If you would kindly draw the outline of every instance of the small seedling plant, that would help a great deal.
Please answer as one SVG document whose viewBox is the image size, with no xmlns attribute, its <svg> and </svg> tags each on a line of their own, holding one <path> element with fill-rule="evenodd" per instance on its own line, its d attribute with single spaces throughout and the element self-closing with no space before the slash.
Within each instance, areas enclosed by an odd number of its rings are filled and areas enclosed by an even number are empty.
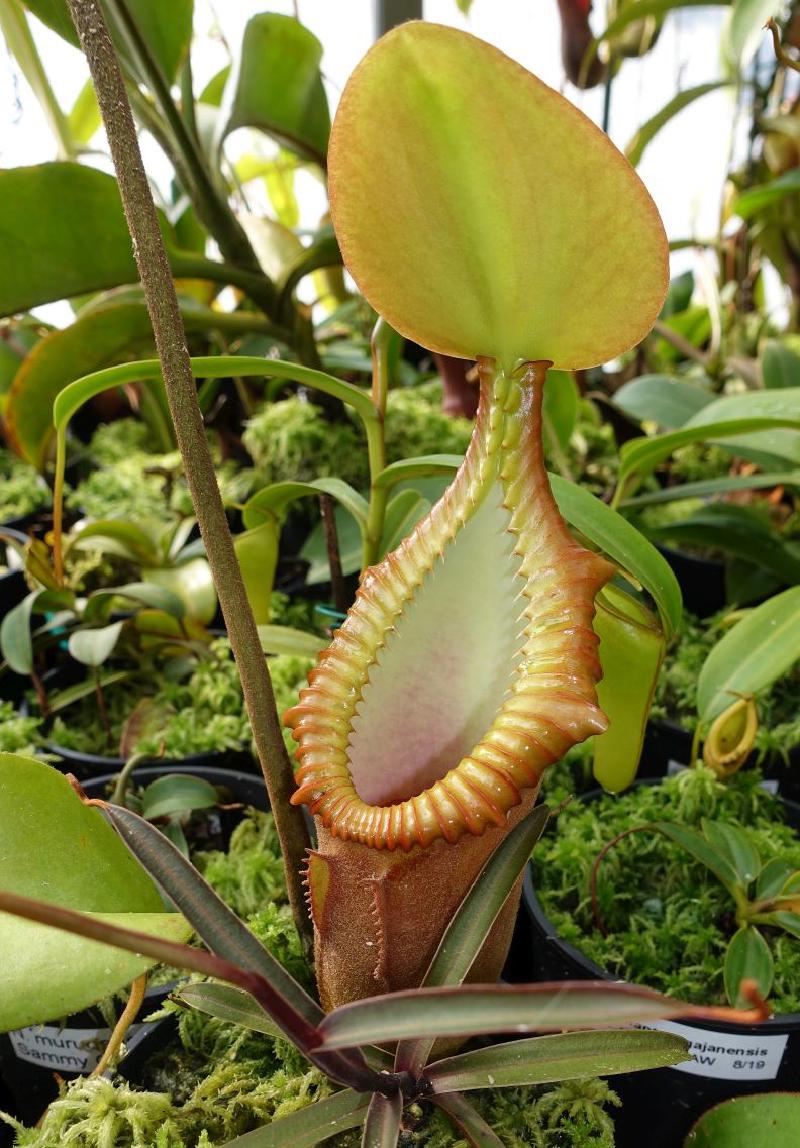
<svg viewBox="0 0 800 1148">
<path fill-rule="evenodd" d="M 425 1095 L 446 1112 L 473 1146 L 501 1144 L 466 1098 L 470 1088 L 535 1083 L 675 1063 L 686 1056 L 686 1043 L 667 1033 L 616 1028 L 677 1015 L 758 1019 L 764 1008 L 737 1011 L 691 1006 L 633 986 L 588 983 L 498 986 L 518 903 L 521 871 L 548 815 L 535 801 L 543 771 L 586 736 L 639 728 L 652 677 L 628 694 L 610 671 L 634 651 L 636 663 L 657 668 L 663 629 L 680 615 L 668 577 L 657 593 L 659 621 L 620 589 L 594 632 L 595 600 L 619 567 L 644 566 L 650 586 L 663 571 L 639 537 L 596 511 L 593 496 L 554 482 L 584 538 L 603 521 L 603 556 L 575 539 L 559 511 L 542 458 L 542 402 L 547 369 L 578 370 L 613 358 L 643 338 L 661 307 L 667 281 L 667 245 L 658 214 L 643 185 L 605 137 L 567 102 L 493 48 L 466 34 L 422 22 L 403 25 L 378 42 L 355 72 L 341 98 L 327 159 L 332 216 L 345 264 L 384 324 L 441 354 L 477 360 L 482 393 L 473 438 L 449 488 L 404 542 L 380 558 L 388 493 L 399 480 L 443 466 L 440 459 L 386 465 L 381 429 L 387 392 L 378 337 L 373 395 L 294 364 L 238 358 L 236 372 L 291 376 L 352 403 L 367 425 L 372 487 L 368 503 L 331 479 L 327 492 L 354 506 L 363 523 L 366 565 L 356 600 L 286 719 L 297 742 L 295 778 L 289 770 L 264 660 L 218 491 L 196 401 L 194 380 L 229 371 L 227 361 L 190 359 L 119 69 L 97 0 L 68 0 L 95 80 L 161 358 L 135 367 L 138 379 L 163 376 L 198 520 L 231 639 L 287 865 L 287 885 L 299 931 L 313 950 L 319 1002 L 306 993 L 227 909 L 159 831 L 126 809 L 103 806 L 130 854 L 100 816 L 60 782 L 45 784 L 53 807 L 69 800 L 70 817 L 136 882 L 136 901 L 118 878 L 108 899 L 93 873 L 90 890 L 75 872 L 59 903 L 39 900 L 42 888 L 21 860 L 0 894 L 0 910 L 15 914 L 0 941 L 25 957 L 0 962 L 17 979 L 1 1023 L 32 1023 L 57 995 L 60 1007 L 140 976 L 154 961 L 167 961 L 219 981 L 183 991 L 211 1013 L 281 1030 L 341 1091 L 256 1133 L 259 1144 L 302 1147 L 362 1124 L 365 1148 L 391 1148 L 399 1142 L 405 1106 Z M 66 930 L 83 959 L 71 985 L 47 983 L 47 1005 L 31 964 L 60 934 L 41 925 Z M 5 761 L 0 809 L 34 814 L 34 762 Z M 54 410 L 60 463 L 70 403 L 108 385 L 108 373 L 62 390 Z M 467 1051 L 458 1050 L 465 1036 L 538 1031 L 549 1035 Z M 20 826 L 7 816 L 3 855 L 20 858 Z M 309 849 L 299 805 L 314 816 L 317 843 Z M 152 877 L 180 911 L 165 913 Z M 179 944 L 193 929 L 210 951 Z M 308 905 L 296 895 L 302 878 Z"/>
<path fill-rule="evenodd" d="M 621 839 L 635 833 L 657 833 L 673 842 L 710 871 L 730 894 L 736 929 L 726 948 L 723 966 L 725 993 L 732 1007 L 742 1007 L 748 999 L 741 989 L 743 984 L 755 984 L 764 1000 L 770 995 L 774 978 L 774 962 L 772 952 L 763 934 L 763 928 L 776 929 L 800 940 L 800 872 L 777 856 L 764 863 L 751 836 L 742 828 L 719 821 L 702 819 L 700 829 L 671 822 L 655 822 L 633 827 L 618 835 L 600 851 L 592 868 L 590 883 L 594 921 L 602 933 L 606 932 L 598 903 L 597 880 L 604 857 Z"/>
</svg>

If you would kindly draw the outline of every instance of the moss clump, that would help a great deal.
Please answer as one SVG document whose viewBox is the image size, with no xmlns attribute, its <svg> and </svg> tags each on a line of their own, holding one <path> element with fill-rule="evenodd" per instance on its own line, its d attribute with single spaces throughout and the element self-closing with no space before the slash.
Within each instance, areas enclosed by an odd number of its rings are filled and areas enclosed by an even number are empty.
<svg viewBox="0 0 800 1148">
<path fill-rule="evenodd" d="M 547 831 L 534 852 L 535 882 L 543 908 L 564 939 L 616 977 L 647 985 L 695 1003 L 725 1003 L 722 967 L 726 946 L 736 929 L 731 898 L 709 870 L 657 833 L 636 833 L 622 840 L 605 856 L 598 884 L 600 914 L 608 933 L 605 937 L 595 928 L 589 891 L 590 869 L 601 847 L 630 826 L 661 820 L 699 827 L 702 817 L 745 827 L 765 862 L 778 855 L 794 868 L 800 866 L 800 841 L 793 829 L 784 823 L 781 804 L 761 787 L 757 770 L 738 774 L 723 785 L 703 766 L 652 786 L 639 786 L 620 796 L 606 795 L 588 804 L 573 803 L 560 815 L 555 831 Z M 763 930 L 775 957 L 775 982 L 771 1002 L 777 1013 L 800 1010 L 800 941 L 767 929 Z"/>
<path fill-rule="evenodd" d="M 336 422 L 328 420 L 320 408 L 298 396 L 294 396 L 265 406 L 248 423 L 242 437 L 243 444 L 253 459 L 260 483 L 265 484 L 290 480 L 308 482 L 316 478 L 334 475 L 359 488 L 367 482 L 366 439 L 362 430 L 348 417 Z"/>
<path fill-rule="evenodd" d="M 41 732 L 41 718 L 34 716 L 25 716 L 18 714 L 11 702 L 0 702 L 0 752 L 17 753 L 24 755 L 32 755 L 44 744 Z"/>
<path fill-rule="evenodd" d="M 438 378 L 409 388 L 401 388 L 390 391 L 387 400 L 386 427 L 387 462 L 433 453 L 463 454 L 467 450 L 473 427 L 472 419 L 447 415 L 441 410 L 442 387 Z"/>
<path fill-rule="evenodd" d="M 151 429 L 144 422 L 132 417 L 127 417 L 99 426 L 94 432 L 88 449 L 89 453 L 98 466 L 113 466 L 135 455 L 151 454 L 156 453 Z"/>
<path fill-rule="evenodd" d="M 0 523 L 24 517 L 51 505 L 51 493 L 45 481 L 33 466 L 6 449 L 0 448 Z"/>
<path fill-rule="evenodd" d="M 271 906 L 280 905 L 286 903 L 286 887 L 280 849 L 272 815 L 252 810 L 236 827 L 231 836 L 227 851 L 204 851 L 193 855 L 194 864 L 226 903 L 240 917 L 247 919 Z M 259 927 L 255 930 L 270 947 L 283 948 L 286 939 L 280 930 L 287 922 L 270 918 L 259 922 Z M 275 933 L 269 933 L 269 927 L 275 925 Z"/>
<path fill-rule="evenodd" d="M 670 651 L 658 681 L 651 717 L 673 721 L 688 731 L 693 731 L 697 722 L 696 694 L 698 676 L 709 653 L 727 630 L 725 622 L 730 610 L 724 610 L 709 619 L 699 619 L 684 613 L 677 642 Z M 800 659 L 792 669 L 756 697 L 759 725 L 754 746 L 758 761 L 763 762 L 769 754 L 779 755 L 786 760 L 791 749 L 800 744 Z"/>
</svg>

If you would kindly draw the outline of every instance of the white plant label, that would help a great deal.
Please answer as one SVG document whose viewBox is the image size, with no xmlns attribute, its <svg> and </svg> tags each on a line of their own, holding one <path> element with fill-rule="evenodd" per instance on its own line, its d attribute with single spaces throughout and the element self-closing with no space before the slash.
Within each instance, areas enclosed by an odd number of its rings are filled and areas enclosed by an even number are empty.
<svg viewBox="0 0 800 1148">
<path fill-rule="evenodd" d="M 746 1081 L 771 1080 L 777 1076 L 789 1035 L 763 1035 L 716 1032 L 665 1021 L 642 1026 L 675 1034 L 689 1041 L 692 1060 L 670 1067 L 675 1071 L 720 1079 Z"/>
<path fill-rule="evenodd" d="M 56 1026 L 30 1026 L 8 1034 L 18 1059 L 56 1071 L 83 1074 L 95 1068 L 112 1031 L 108 1028 L 72 1029 L 63 1029 Z"/>
</svg>

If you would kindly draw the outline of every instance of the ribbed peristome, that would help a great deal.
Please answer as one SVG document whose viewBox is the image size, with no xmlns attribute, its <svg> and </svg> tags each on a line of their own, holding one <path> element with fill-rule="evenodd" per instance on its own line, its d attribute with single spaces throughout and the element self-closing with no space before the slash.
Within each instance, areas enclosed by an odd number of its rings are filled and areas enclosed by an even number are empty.
<svg viewBox="0 0 800 1148">
<path fill-rule="evenodd" d="M 298 743 L 296 804 L 305 803 L 332 836 L 382 850 L 424 848 L 439 839 L 453 844 L 465 834 L 480 836 L 491 825 L 505 825 L 508 813 L 523 800 L 524 791 L 537 789 L 544 770 L 575 744 L 605 728 L 605 719 L 597 704 L 595 686 L 601 674 L 593 628 L 594 597 L 613 571 L 607 560 L 586 550 L 572 538 L 553 500 L 542 456 L 541 409 L 546 363 L 527 363 L 506 374 L 491 360 L 480 360 L 481 398 L 475 430 L 463 463 L 444 495 L 397 550 L 364 574 L 354 605 L 311 675 L 297 705 L 284 716 Z M 349 766 L 358 717 L 370 696 L 364 691 L 392 634 L 400 643 L 404 633 L 394 631 L 454 539 L 487 499 L 497 495 L 507 513 L 508 549 L 516 561 L 512 594 L 519 599 L 519 644 L 507 666 L 507 687 L 491 722 L 474 745 L 427 787 L 384 804 L 372 804 L 360 797 Z M 498 593 L 510 593 L 508 578 L 498 580 Z"/>
</svg>

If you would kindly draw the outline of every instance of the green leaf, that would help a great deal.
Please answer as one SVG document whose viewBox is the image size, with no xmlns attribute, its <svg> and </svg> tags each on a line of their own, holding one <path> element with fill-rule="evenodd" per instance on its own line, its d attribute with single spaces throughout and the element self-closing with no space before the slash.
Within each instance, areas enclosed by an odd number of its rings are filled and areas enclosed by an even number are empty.
<svg viewBox="0 0 800 1148">
<path fill-rule="evenodd" d="M 89 595 L 83 616 L 85 622 L 93 622 L 106 619 L 117 598 L 128 599 L 154 609 L 162 610 L 173 617 L 179 619 L 185 617 L 186 611 L 184 603 L 175 593 L 163 587 L 148 582 L 128 583 L 108 590 L 98 590 Z"/>
<path fill-rule="evenodd" d="M 598 129 L 561 97 L 492 46 L 452 28 L 412 20 L 382 36 L 352 75 L 339 102 L 329 153 L 331 213 L 346 266 L 370 303 L 397 331 L 431 349 L 464 358 L 493 356 L 509 369 L 518 360 L 551 360 L 558 369 L 572 370 L 606 361 L 643 338 L 661 308 L 667 284 L 665 236 L 654 204 L 633 171 Z M 480 157 L 481 173 L 476 182 L 476 157 Z M 624 229 L 611 221 L 625 218 Z"/>
<path fill-rule="evenodd" d="M 173 995 L 175 999 L 213 1017 L 271 1036 L 282 1036 L 281 1031 L 262 1008 L 249 994 L 234 986 L 210 982 L 183 984 Z"/>
<path fill-rule="evenodd" d="M 112 177 L 97 170 L 71 163 L 49 163 L 36 166 L 6 169 L 0 173 L 0 262 L 4 269 L 0 290 L 0 315 L 8 315 L 49 302 L 138 281 L 138 277 L 116 182 Z"/>
<path fill-rule="evenodd" d="M 268 654 L 294 654 L 311 657 L 316 657 L 323 648 L 329 644 L 328 640 L 307 632 L 284 626 L 268 624 L 257 627 L 263 651 Z"/>
<path fill-rule="evenodd" d="M 741 885 L 737 872 L 727 856 L 720 853 L 700 832 L 678 823 L 662 822 L 653 822 L 649 828 L 660 833 L 681 847 L 696 860 L 705 865 L 732 894 L 740 889 Z"/>
<path fill-rule="evenodd" d="M 345 1089 L 325 1099 L 316 1102 L 291 1114 L 228 1142 L 225 1148 L 310 1148 L 348 1129 L 360 1127 L 364 1122 L 371 1095 Z"/>
<path fill-rule="evenodd" d="M 738 418 L 746 419 L 757 417 L 783 419 L 786 427 L 800 428 L 800 388 L 786 388 L 778 390 L 754 391 L 718 398 L 693 416 L 686 425 L 692 427 L 727 421 Z M 768 434 L 748 434 L 735 439 L 727 436 L 723 444 L 726 449 L 742 452 L 746 449 L 760 448 L 767 454 L 778 458 L 785 457 L 800 463 L 800 436 L 796 432 L 779 429 Z"/>
<path fill-rule="evenodd" d="M 10 668 L 15 672 L 21 674 L 29 674 L 33 667 L 33 645 L 31 635 L 31 617 L 34 612 L 41 612 L 49 608 L 57 609 L 63 607 L 68 609 L 74 606 L 74 595 L 68 591 L 40 591 L 31 591 L 17 606 L 5 614 L 0 625 L 0 652 Z"/>
<path fill-rule="evenodd" d="M 216 807 L 219 801 L 215 787 L 203 778 L 175 773 L 160 777 L 147 786 L 142 795 L 141 815 L 149 821 L 162 817 Z"/>
<path fill-rule="evenodd" d="M 92 80 L 87 79 L 78 94 L 68 115 L 68 125 L 72 138 L 81 144 L 88 144 L 91 139 L 101 126 L 102 120 Z"/>
<path fill-rule="evenodd" d="M 559 510 L 569 524 L 640 583 L 657 604 L 666 640 L 670 640 L 680 624 L 682 609 L 681 593 L 674 573 L 664 558 L 646 538 L 620 515 L 584 489 L 554 474 L 550 474 L 550 482 Z"/>
<path fill-rule="evenodd" d="M 728 630 L 710 652 L 700 672 L 697 684 L 697 705 L 699 718 L 706 724 L 711 721 L 743 694 L 757 694 L 788 671 L 797 660 L 800 647 L 800 587 L 794 587 L 775 596 L 746 614 L 732 629 Z"/>
<path fill-rule="evenodd" d="M 795 870 L 781 858 L 775 857 L 765 864 L 758 875 L 755 893 L 755 900 L 765 900 L 778 895 L 783 889 L 786 882 Z"/>
<path fill-rule="evenodd" d="M 753 489 L 769 489 L 779 486 L 800 487 L 800 471 L 739 475 L 688 483 L 684 483 L 625 499 L 620 502 L 620 509 L 629 509 L 693 498 L 703 498 L 733 491 Z"/>
<path fill-rule="evenodd" d="M 770 914 L 770 923 L 774 923 L 796 938 L 800 939 L 800 914 L 787 911 L 779 911 Z"/>
<path fill-rule="evenodd" d="M 186 939 L 191 931 L 180 915 L 165 912 L 159 891 L 97 810 L 85 806 L 63 775 L 43 762 L 6 753 L 0 756 L 0 891 L 28 897 L 41 898 L 175 940 Z M 124 987 L 154 962 L 119 951 L 0 913 L 0 1032 L 50 1020 L 78 1010 Z"/>
<path fill-rule="evenodd" d="M 145 307 L 141 303 L 103 307 L 81 315 L 71 326 L 51 333 L 42 340 L 22 364 L 12 384 L 6 414 L 8 426 L 18 451 L 41 470 L 44 466 L 54 431 L 52 416 L 53 402 L 60 391 L 74 380 L 90 372 L 133 358 L 152 349 L 154 344 L 151 324 Z"/>
<path fill-rule="evenodd" d="M 647 1024 L 656 1020 L 707 1015 L 707 1010 L 661 995 L 649 989 L 617 982 L 562 982 L 557 985 L 541 984 L 518 986 L 463 985 L 456 988 L 435 988 L 406 990 L 345 1005 L 328 1014 L 319 1025 L 322 1049 L 347 1048 L 361 1044 L 433 1036 L 478 1036 L 482 1034 L 602 1028 L 617 1025 Z"/>
<path fill-rule="evenodd" d="M 758 185 L 743 192 L 733 201 L 732 210 L 741 218 L 745 220 L 749 219 L 775 204 L 790 196 L 796 195 L 800 190 L 800 169 L 794 168 L 766 183 Z"/>
<path fill-rule="evenodd" d="M 78 630 L 70 634 L 68 642 L 69 652 L 76 661 L 91 667 L 98 667 L 106 661 L 115 647 L 125 622 L 121 620 L 103 627 Z"/>
<path fill-rule="evenodd" d="M 635 1030 L 627 1031 L 612 1030 L 551 1035 L 510 1042 L 456 1055 L 431 1065 L 425 1071 L 436 1093 L 478 1089 L 527 1086 L 593 1076 L 603 1076 L 669 1066 L 691 1059 L 688 1041 L 668 1033 Z"/>
<path fill-rule="evenodd" d="M 749 65 L 767 35 L 764 30 L 764 25 L 769 18 L 778 16 L 783 8 L 783 0 L 733 0 L 731 17 L 723 44 L 723 48 L 732 67 L 741 72 Z"/>
<path fill-rule="evenodd" d="M 635 167 L 639 164 L 645 150 L 661 129 L 690 104 L 706 94 L 729 85 L 733 81 L 719 80 L 704 83 L 677 93 L 670 101 L 640 127 L 625 147 L 625 154 L 631 164 Z"/>
<path fill-rule="evenodd" d="M 754 1148 L 764 1143 L 767 1135 L 769 1148 L 795 1148 L 797 1141 L 797 1130 L 800 1123 L 800 1093 L 770 1092 L 762 1095 L 743 1095 L 717 1105 L 704 1113 L 684 1142 L 684 1148 Z"/>
<path fill-rule="evenodd" d="M 362 529 L 366 526 L 368 507 L 366 500 L 356 490 L 343 480 L 333 477 L 323 477 L 308 483 L 287 481 L 273 484 L 258 491 L 245 503 L 242 513 L 245 527 L 254 527 L 264 522 L 265 515 L 278 516 L 282 514 L 290 503 L 300 498 L 309 497 L 318 498 L 321 492 L 329 494 L 348 510 Z"/>
<path fill-rule="evenodd" d="M 755 980 L 760 996 L 765 999 L 769 996 L 774 976 L 774 963 L 770 948 L 760 931 L 751 924 L 738 929 L 729 943 L 725 957 L 723 971 L 726 994 L 731 1005 L 736 1008 L 749 1008 L 752 1002 L 746 997 L 741 995 L 740 988 L 743 979 Z"/>
<path fill-rule="evenodd" d="M 800 583 L 800 557 L 795 546 L 787 541 L 750 507 L 726 503 L 710 504 L 682 519 L 660 526 L 647 528 L 649 536 L 664 544 L 687 544 L 702 548 L 720 550 L 763 567 L 777 574 L 784 583 Z"/>
<path fill-rule="evenodd" d="M 508 834 L 487 861 L 447 927 L 422 982 L 422 987 L 430 987 L 462 984 L 493 924 L 525 866 L 549 819 L 550 811 L 546 805 L 539 805 Z M 414 1072 L 422 1072 L 433 1044 L 430 1038 L 398 1046 L 396 1063 Z"/>
<path fill-rule="evenodd" d="M 702 830 L 710 844 L 729 861 L 736 873 L 739 883 L 746 888 L 754 880 L 761 870 L 761 860 L 757 850 L 751 840 L 743 830 L 733 825 L 702 819 Z"/>
<path fill-rule="evenodd" d="M 643 375 L 622 386 L 613 396 L 613 403 L 626 414 L 640 422 L 652 422 L 668 430 L 680 428 L 695 414 L 714 400 L 714 395 L 705 388 L 691 382 L 664 375 Z"/>
<path fill-rule="evenodd" d="M 504 1144 L 469 1101 L 459 1093 L 445 1093 L 432 1097 L 433 1102 L 447 1114 L 455 1125 L 464 1135 L 471 1148 L 504 1148 Z"/>
<path fill-rule="evenodd" d="M 666 646 L 664 632 L 657 619 L 641 603 L 612 585 L 607 585 L 597 597 L 594 628 L 600 639 L 599 652 L 603 676 L 598 686 L 598 701 L 609 722 L 608 730 L 593 739 L 593 775 L 608 792 L 618 792 L 630 785 L 636 775 L 653 697 Z"/>
<path fill-rule="evenodd" d="M 378 1092 L 373 1094 L 369 1106 L 362 1141 L 362 1148 L 396 1148 L 399 1140 L 403 1107 L 403 1096 L 398 1090 L 392 1095 L 387 1097 Z"/>
<path fill-rule="evenodd" d="M 257 625 L 264 625 L 268 622 L 271 606 L 271 598 L 278 558 L 280 526 L 278 521 L 273 515 L 266 520 L 234 537 L 234 549 L 241 572 L 247 596 Z"/>
<path fill-rule="evenodd" d="M 542 409 L 543 432 L 546 441 L 548 436 L 553 436 L 562 449 L 566 448 L 577 421 L 580 397 L 574 377 L 571 373 L 549 369 L 546 375 Z"/>
<path fill-rule="evenodd" d="M 377 475 L 375 486 L 380 489 L 389 489 L 402 482 L 406 482 L 421 477 L 440 475 L 452 476 L 463 461 L 463 456 L 452 454 L 433 454 L 403 459 L 390 464 Z"/>
<path fill-rule="evenodd" d="M 51 695 L 48 699 L 51 716 L 57 714 L 83 698 L 96 692 L 96 681 L 93 675 L 70 686 L 59 690 L 55 695 Z M 102 671 L 97 679 L 101 688 L 105 689 L 112 685 L 128 680 L 133 676 L 133 671 L 129 670 Z"/>
<path fill-rule="evenodd" d="M 765 388 L 769 389 L 800 388 L 800 355 L 785 342 L 775 339 L 770 339 L 765 343 L 761 357 L 761 369 Z"/>
<path fill-rule="evenodd" d="M 69 546 L 82 548 L 80 544 L 90 542 L 91 548 L 108 549 L 108 553 L 114 553 L 146 565 L 154 565 L 159 558 L 158 549 L 154 535 L 141 524 L 116 519 L 88 521 L 74 529 L 69 538 Z"/>
<path fill-rule="evenodd" d="M 325 166 L 330 124 L 330 115 L 319 68 L 323 47 L 311 32 L 292 17 L 271 13 L 263 13 L 251 18 L 246 25 L 237 66 L 229 79 L 223 101 L 228 107 L 224 135 L 242 127 L 257 128 L 274 137 L 285 147 L 303 157 Z"/>
<path fill-rule="evenodd" d="M 407 537 L 416 525 L 430 510 L 431 503 L 416 491 L 409 489 L 398 492 L 388 503 L 384 520 L 380 551 L 381 557 L 395 549 L 403 538 Z"/>
<path fill-rule="evenodd" d="M 188 51 L 192 30 L 193 0 L 171 0 L 167 5 L 161 0 L 127 0 L 127 8 L 150 53 L 169 81 L 173 80 Z M 65 0 L 24 0 L 26 7 L 52 29 L 73 45 L 78 46 L 78 39 Z M 130 56 L 124 39 L 116 34 L 116 23 L 112 21 L 111 26 L 118 49 L 124 58 L 130 62 Z M 114 5 L 110 4 L 110 9 L 113 16 Z"/>
</svg>

